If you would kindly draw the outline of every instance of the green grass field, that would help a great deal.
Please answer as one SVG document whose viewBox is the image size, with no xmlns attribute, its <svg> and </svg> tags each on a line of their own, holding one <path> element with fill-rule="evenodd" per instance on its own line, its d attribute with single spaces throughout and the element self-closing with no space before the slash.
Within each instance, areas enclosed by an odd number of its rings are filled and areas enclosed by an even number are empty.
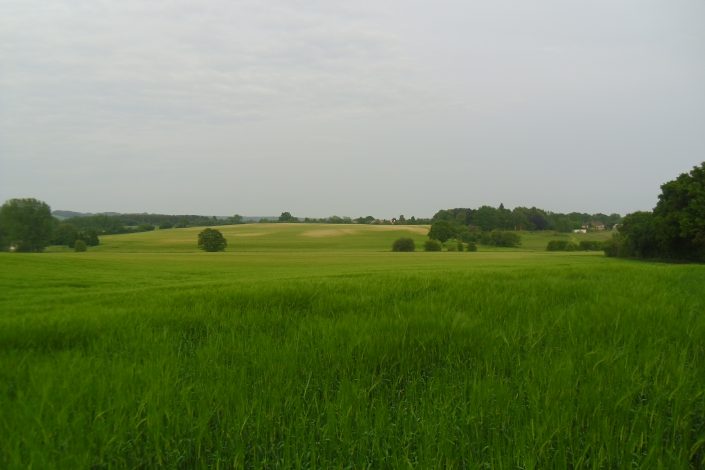
<svg viewBox="0 0 705 470">
<path fill-rule="evenodd" d="M 543 250 L 554 234 L 524 234 L 524 245 L 515 249 L 484 249 L 474 253 L 390 253 L 392 240 L 409 235 L 420 244 L 425 238 L 424 227 L 390 227 L 257 224 L 222 228 L 230 244 L 226 253 L 202 253 L 195 250 L 197 228 L 102 237 L 102 245 L 81 254 L 54 249 L 44 254 L 0 253 L 0 468 L 260 468 L 264 467 L 569 468 L 705 468 L 705 266 L 656 264 L 604 258 L 600 253 L 548 253 Z"/>
</svg>

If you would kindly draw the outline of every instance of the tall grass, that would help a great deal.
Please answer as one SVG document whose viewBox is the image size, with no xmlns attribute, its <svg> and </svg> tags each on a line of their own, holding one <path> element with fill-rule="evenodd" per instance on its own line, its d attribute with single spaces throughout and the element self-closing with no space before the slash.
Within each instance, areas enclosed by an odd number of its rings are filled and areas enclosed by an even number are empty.
<svg viewBox="0 0 705 470">
<path fill-rule="evenodd" d="M 425 253 L 338 256 L 334 253 L 255 255 L 242 254 L 116 255 L 92 254 L 2 255 L 0 268 L 0 468 L 308 467 L 628 468 L 703 468 L 705 457 L 705 267 L 638 263 L 581 254 Z"/>
</svg>

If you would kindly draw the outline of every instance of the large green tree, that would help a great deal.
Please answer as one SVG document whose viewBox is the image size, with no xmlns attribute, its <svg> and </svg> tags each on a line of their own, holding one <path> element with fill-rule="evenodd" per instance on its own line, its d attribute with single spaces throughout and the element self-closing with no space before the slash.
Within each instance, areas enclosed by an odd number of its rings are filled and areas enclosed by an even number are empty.
<svg viewBox="0 0 705 470">
<path fill-rule="evenodd" d="M 661 186 L 662 191 L 654 211 L 655 227 L 659 250 L 668 257 L 705 261 L 705 161 L 700 166 L 696 166 L 688 173 L 684 173 L 674 180 L 668 182 Z"/>
<path fill-rule="evenodd" d="M 433 223 L 429 231 L 428 235 L 430 239 L 437 240 L 443 243 L 450 239 L 455 237 L 458 232 L 457 226 L 446 220 L 440 220 Z"/>
<path fill-rule="evenodd" d="M 639 211 L 630 214 L 625 217 L 619 231 L 619 256 L 627 257 L 650 258 L 659 256 L 659 248 L 657 242 L 657 228 L 653 212 Z"/>
<path fill-rule="evenodd" d="M 619 229 L 619 233 L 608 245 L 605 250 L 608 255 L 631 257 L 654 258 L 700 261 L 705 261 L 705 161 L 688 173 L 683 173 L 677 178 L 662 185 L 658 203 L 653 212 L 635 212 L 625 217 Z"/>
<path fill-rule="evenodd" d="M 69 223 L 60 223 L 55 229 L 51 241 L 51 245 L 64 245 L 68 247 L 73 247 L 75 242 L 79 237 L 79 233 L 75 226 Z"/>
<path fill-rule="evenodd" d="M 209 252 L 213 252 L 224 251 L 227 245 L 227 241 L 219 230 L 208 228 L 200 232 L 198 236 L 198 247 L 203 250 Z"/>
<path fill-rule="evenodd" d="M 32 198 L 12 199 L 4 203 L 0 209 L 0 231 L 4 240 L 3 245 L 22 252 L 41 252 L 50 243 L 56 221 L 52 216 L 50 208 L 46 203 Z"/>
</svg>

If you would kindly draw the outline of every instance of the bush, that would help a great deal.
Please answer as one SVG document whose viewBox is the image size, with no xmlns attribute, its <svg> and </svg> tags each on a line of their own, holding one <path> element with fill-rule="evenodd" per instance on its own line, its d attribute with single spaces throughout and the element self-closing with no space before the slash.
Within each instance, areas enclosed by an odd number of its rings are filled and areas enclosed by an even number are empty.
<svg viewBox="0 0 705 470">
<path fill-rule="evenodd" d="M 442 246 L 440 242 L 436 240 L 427 240 L 424 245 L 424 251 L 430 252 L 433 251 L 440 251 L 442 250 Z"/>
<path fill-rule="evenodd" d="M 585 251 L 602 251 L 604 247 L 604 243 L 600 241 L 590 240 L 582 240 L 579 244 L 579 249 Z"/>
<path fill-rule="evenodd" d="M 462 242 L 460 241 L 458 241 L 457 244 L 457 251 L 461 252 L 464 251 L 464 246 Z"/>
<path fill-rule="evenodd" d="M 83 252 L 87 251 L 87 245 L 83 240 L 79 239 L 74 242 L 74 251 L 77 252 Z"/>
<path fill-rule="evenodd" d="M 608 240 L 603 243 L 603 251 L 607 257 L 622 257 L 627 256 L 624 248 L 623 237 L 619 234 L 615 234 L 612 238 Z"/>
<path fill-rule="evenodd" d="M 547 251 L 575 251 L 579 249 L 579 247 L 577 244 L 567 240 L 550 240 L 547 246 Z"/>
<path fill-rule="evenodd" d="M 415 251 L 415 244 L 412 238 L 400 238 L 393 242 L 392 251 L 397 252 L 411 252 Z"/>
<path fill-rule="evenodd" d="M 457 244 L 453 241 L 449 241 L 448 243 L 444 244 L 444 246 L 446 249 L 446 251 L 453 252 L 457 251 Z"/>
<path fill-rule="evenodd" d="M 85 231 L 81 231 L 77 233 L 76 239 L 84 241 L 88 246 L 98 246 L 100 243 L 99 238 L 95 230 L 87 230 Z"/>
<path fill-rule="evenodd" d="M 466 247 L 466 251 L 471 252 L 476 252 L 477 250 L 477 245 L 475 242 L 471 241 L 469 242 L 468 242 Z"/>
<path fill-rule="evenodd" d="M 493 230 L 490 235 L 491 244 L 495 246 L 502 247 L 518 247 L 521 243 L 521 238 L 518 234 L 514 232 L 502 231 Z"/>
<path fill-rule="evenodd" d="M 227 242 L 220 231 L 215 229 L 208 228 L 199 233 L 198 238 L 198 247 L 203 250 L 209 252 L 213 252 L 224 251 L 227 245 Z"/>
</svg>

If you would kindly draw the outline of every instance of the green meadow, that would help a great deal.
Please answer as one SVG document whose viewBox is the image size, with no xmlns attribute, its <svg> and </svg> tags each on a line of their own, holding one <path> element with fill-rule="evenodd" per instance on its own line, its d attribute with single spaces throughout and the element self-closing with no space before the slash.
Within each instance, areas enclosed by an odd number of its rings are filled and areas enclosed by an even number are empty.
<svg viewBox="0 0 705 470">
<path fill-rule="evenodd" d="M 479 252 L 391 253 L 390 246 L 397 237 L 410 236 L 420 249 L 429 227 L 283 224 L 254 224 L 220 227 L 229 244 L 225 253 L 202 253 L 196 249 L 197 228 L 101 237 L 101 245 L 79 254 L 55 247 L 42 254 L 0 253 L 0 468 L 439 468 L 705 468 L 705 265 L 674 265 L 605 258 L 601 253 L 544 251 L 550 239 L 605 239 L 608 233 L 568 235 L 525 233 L 519 249 L 480 248 Z"/>
</svg>

